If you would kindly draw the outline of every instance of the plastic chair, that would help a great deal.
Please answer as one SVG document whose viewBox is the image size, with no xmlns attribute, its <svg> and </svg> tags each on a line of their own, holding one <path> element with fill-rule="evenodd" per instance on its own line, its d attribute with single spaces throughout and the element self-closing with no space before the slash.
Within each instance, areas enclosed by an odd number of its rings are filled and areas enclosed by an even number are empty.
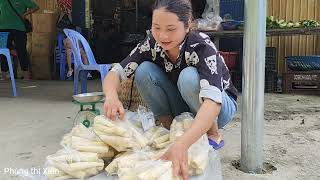
<svg viewBox="0 0 320 180">
<path fill-rule="evenodd" d="M 66 56 L 66 51 L 64 47 L 64 41 L 63 43 L 64 37 L 62 33 L 59 33 L 58 36 L 57 46 L 55 47 L 54 52 L 54 58 L 55 62 L 54 63 L 56 66 L 53 68 L 56 68 L 59 64 L 59 76 L 60 80 L 66 80 L 66 73 L 67 75 L 66 63 L 67 65 Z M 72 80 L 72 77 L 68 77 L 67 80 Z M 74 63 L 73 56 L 72 59 L 71 63 Z M 54 72 L 56 72 L 56 69 L 54 69 Z"/>
<path fill-rule="evenodd" d="M 13 68 L 12 63 L 11 57 L 10 55 L 10 51 L 7 47 L 8 35 L 10 34 L 7 32 L 0 32 L 0 54 L 4 55 L 6 58 L 8 64 L 10 75 L 12 87 L 13 92 L 13 96 L 15 97 L 17 96 L 16 87 L 14 76 Z"/>
<path fill-rule="evenodd" d="M 103 80 L 106 75 L 108 72 L 111 66 L 111 64 L 97 64 L 94 57 L 93 53 L 86 39 L 79 33 L 73 30 L 69 29 L 64 29 L 64 32 L 70 40 L 71 42 L 72 49 L 74 60 L 74 94 L 78 94 L 78 85 L 79 77 L 80 75 L 81 87 L 81 93 L 86 93 L 87 91 L 87 75 L 89 70 L 96 70 L 96 71 L 100 72 L 101 79 L 101 83 L 103 84 Z M 80 51 L 80 44 L 81 44 L 84 50 L 88 60 L 88 65 L 83 64 Z"/>
<path fill-rule="evenodd" d="M 61 33 L 59 33 L 58 38 L 58 52 L 56 52 L 56 55 L 59 55 L 55 57 L 58 59 L 56 59 L 56 63 L 59 63 L 60 80 L 65 80 L 66 70 L 66 61 L 65 52 L 63 52 L 64 46 L 63 41 L 64 37 L 63 39 L 63 34 Z"/>
</svg>

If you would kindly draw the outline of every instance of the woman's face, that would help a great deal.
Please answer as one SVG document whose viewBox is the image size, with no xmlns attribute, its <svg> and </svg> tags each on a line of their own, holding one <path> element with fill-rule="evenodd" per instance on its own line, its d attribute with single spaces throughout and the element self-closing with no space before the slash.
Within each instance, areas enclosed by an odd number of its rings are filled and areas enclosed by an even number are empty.
<svg viewBox="0 0 320 180">
<path fill-rule="evenodd" d="M 181 44 L 189 30 L 189 28 L 185 28 L 185 26 L 183 22 L 181 22 L 176 14 L 167 11 L 163 8 L 158 9 L 153 11 L 152 24 L 152 34 L 155 39 L 164 50 L 170 50 L 174 48 L 179 46 Z"/>
</svg>

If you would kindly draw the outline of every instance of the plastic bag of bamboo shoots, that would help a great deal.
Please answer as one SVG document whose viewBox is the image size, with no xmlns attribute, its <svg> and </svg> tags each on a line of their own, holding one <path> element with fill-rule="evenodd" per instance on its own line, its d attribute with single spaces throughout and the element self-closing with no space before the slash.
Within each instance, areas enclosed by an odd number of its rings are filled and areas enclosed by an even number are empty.
<svg viewBox="0 0 320 180">
<path fill-rule="evenodd" d="M 148 140 L 148 145 L 149 145 L 154 148 L 159 149 L 165 148 L 171 144 L 170 139 L 170 131 L 165 128 L 161 126 L 153 126 L 155 127 L 151 127 L 150 129 L 146 131 L 144 135 Z"/>
<path fill-rule="evenodd" d="M 113 175 L 118 174 L 124 170 L 133 168 L 136 162 L 150 160 L 157 160 L 165 153 L 167 149 L 164 149 L 156 151 L 148 150 L 140 150 L 136 151 L 124 152 L 120 154 L 117 155 L 114 159 L 105 169 L 105 171 L 108 173 L 106 174 Z"/>
<path fill-rule="evenodd" d="M 104 161 L 98 157 L 98 153 L 86 152 L 80 152 L 69 148 L 60 150 L 54 154 L 47 156 L 46 161 L 47 172 L 45 175 L 49 180 L 54 179 L 69 179 L 73 178 L 84 179 L 98 174 L 104 167 Z"/>
<path fill-rule="evenodd" d="M 142 126 L 141 121 L 139 117 L 139 114 L 137 112 L 133 112 L 128 110 L 126 110 L 124 119 L 125 119 L 129 120 L 131 124 L 132 124 L 137 128 L 141 130 L 142 130 Z"/>
<path fill-rule="evenodd" d="M 156 124 L 155 125 L 155 120 L 153 112 L 149 111 L 146 107 L 140 106 L 139 106 L 137 110 L 137 112 L 139 119 L 140 119 L 143 130 L 146 131 L 155 126 Z"/>
<path fill-rule="evenodd" d="M 209 145 L 207 135 L 205 134 L 188 149 L 188 159 L 189 171 L 189 175 L 196 175 L 203 174 L 208 164 L 209 156 L 208 158 L 209 150 L 210 146 Z M 170 141 L 174 142 L 174 140 L 180 136 L 182 136 L 185 131 L 191 126 L 193 119 L 193 117 L 191 113 L 183 113 L 180 115 L 175 117 L 171 126 L 170 131 Z"/>
<path fill-rule="evenodd" d="M 136 150 L 144 148 L 147 144 L 148 143 L 147 139 L 143 136 L 143 132 L 142 132 L 133 125 L 126 119 L 122 120 L 118 119 L 113 121 L 108 119 L 105 116 L 101 115 L 100 116 L 96 116 L 94 120 L 93 130 L 98 136 L 101 140 L 109 145 L 119 152 L 127 151 L 132 150 Z"/>
<path fill-rule="evenodd" d="M 172 168 L 172 162 L 168 161 L 154 160 L 146 160 L 144 161 L 137 161 L 133 163 L 132 167 L 126 168 L 120 168 L 118 173 L 119 179 L 120 180 L 138 179 L 141 180 L 178 180 L 181 178 L 177 177 L 173 177 Z"/>
<path fill-rule="evenodd" d="M 92 128 L 86 128 L 84 125 L 80 124 L 74 127 L 70 133 L 65 135 L 62 140 L 60 144 L 64 147 L 67 148 L 71 148 L 77 150 L 81 152 L 89 152 L 98 153 L 99 158 L 113 158 L 115 154 L 115 150 L 105 143 L 94 133 Z"/>
<path fill-rule="evenodd" d="M 209 164 L 209 152 L 210 148 L 207 135 L 202 135 L 198 141 L 197 141 L 189 148 L 188 152 L 188 156 L 189 174 L 192 175 L 199 175 L 204 173 L 208 164 Z"/>
<path fill-rule="evenodd" d="M 192 114 L 188 112 L 185 112 L 179 115 L 174 118 L 172 123 L 170 127 L 170 141 L 173 142 L 174 142 L 177 137 L 182 136 L 186 129 L 188 129 L 191 125 L 194 119 Z"/>
</svg>

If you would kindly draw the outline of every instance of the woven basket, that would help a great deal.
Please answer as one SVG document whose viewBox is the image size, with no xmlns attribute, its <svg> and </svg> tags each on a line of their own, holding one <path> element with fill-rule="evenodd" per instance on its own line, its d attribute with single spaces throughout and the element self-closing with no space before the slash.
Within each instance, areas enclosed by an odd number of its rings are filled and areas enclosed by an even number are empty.
<svg viewBox="0 0 320 180">
<path fill-rule="evenodd" d="M 138 109 L 139 105 L 146 107 L 148 107 L 144 102 L 138 91 L 136 86 L 134 82 L 134 78 L 132 77 L 122 82 L 121 85 L 121 89 L 119 93 L 119 98 L 120 100 L 123 104 L 124 108 L 129 110 L 131 111 L 135 111 Z"/>
</svg>

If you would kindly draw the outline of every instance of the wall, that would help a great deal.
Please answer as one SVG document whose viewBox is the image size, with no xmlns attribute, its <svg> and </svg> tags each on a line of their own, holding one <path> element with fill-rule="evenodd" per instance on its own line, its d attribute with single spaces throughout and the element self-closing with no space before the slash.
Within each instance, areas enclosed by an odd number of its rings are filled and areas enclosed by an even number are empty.
<svg viewBox="0 0 320 180">
<path fill-rule="evenodd" d="M 267 38 L 267 46 L 277 47 L 278 51 L 278 68 L 280 72 L 284 72 L 284 57 L 294 55 L 320 55 L 320 36 L 309 35 L 311 36 L 291 36 L 271 37 Z M 277 18 L 281 19 L 285 19 L 287 21 L 296 21 L 308 19 L 311 20 L 311 19 L 315 20 L 320 21 L 320 10 L 319 12 L 320 4 L 320 0 L 268 0 L 267 15 L 272 15 Z"/>
</svg>

